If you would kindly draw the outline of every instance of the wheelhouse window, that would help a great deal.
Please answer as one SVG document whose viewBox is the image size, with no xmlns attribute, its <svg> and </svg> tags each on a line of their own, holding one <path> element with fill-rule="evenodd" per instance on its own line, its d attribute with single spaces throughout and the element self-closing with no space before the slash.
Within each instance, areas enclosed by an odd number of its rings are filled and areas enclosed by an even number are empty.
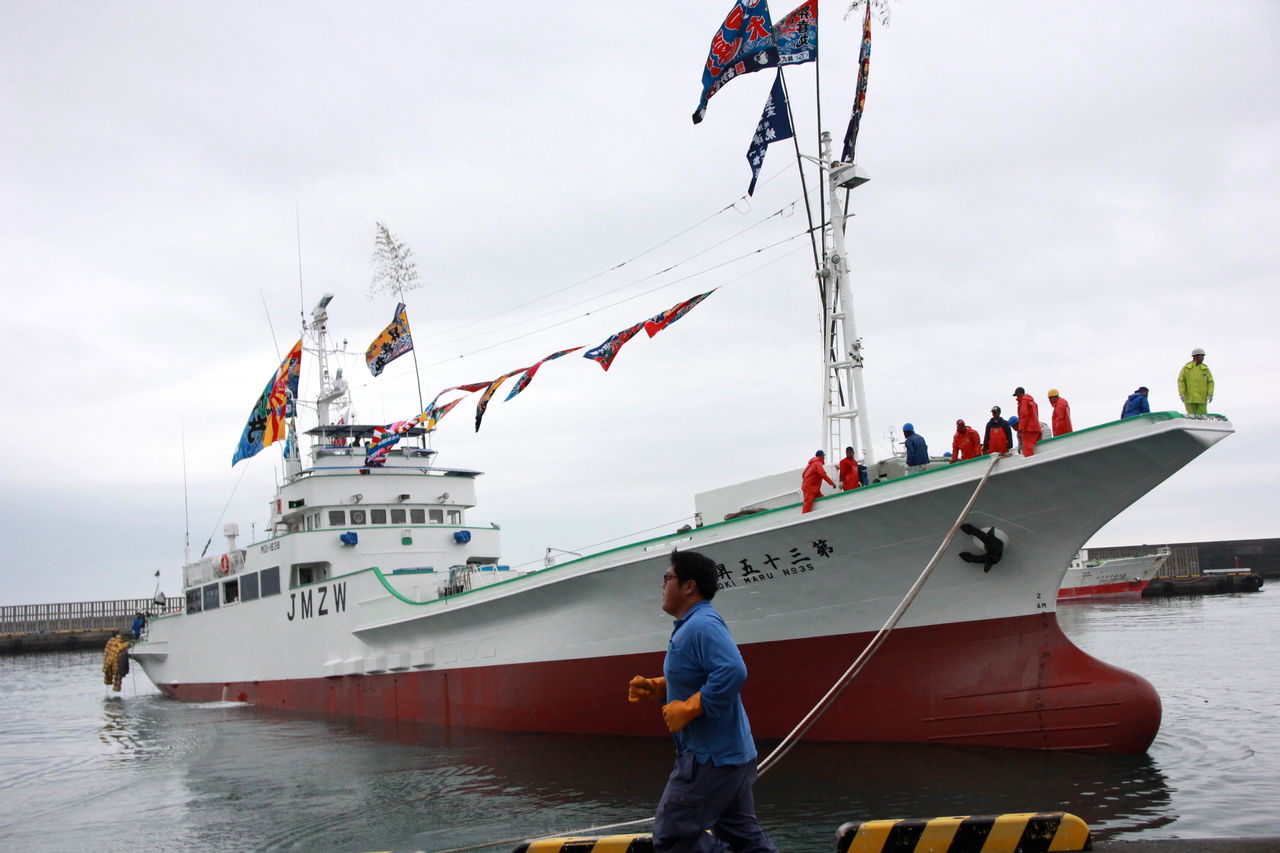
<svg viewBox="0 0 1280 853">
<path fill-rule="evenodd" d="M 239 579 L 223 581 L 223 598 L 225 604 L 237 603 L 240 599 Z"/>
<path fill-rule="evenodd" d="M 426 524 L 426 514 L 424 509 L 410 509 L 410 522 L 414 524 Z"/>
<path fill-rule="evenodd" d="M 338 527 L 345 526 L 346 522 L 346 513 L 342 510 L 330 510 L 328 513 L 328 523 L 330 527 Z"/>
<path fill-rule="evenodd" d="M 448 519 L 450 524 L 456 525 L 461 524 L 461 512 L 457 510 L 448 510 Z"/>
<path fill-rule="evenodd" d="M 429 511 L 429 518 L 431 523 L 438 524 L 443 524 L 444 518 L 443 510 L 433 509 Z"/>
<path fill-rule="evenodd" d="M 390 510 L 390 518 L 392 524 L 405 524 L 407 516 L 404 508 L 394 508 Z"/>
<path fill-rule="evenodd" d="M 262 597 L 279 594 L 281 590 L 280 585 L 280 579 L 279 566 L 264 569 L 259 573 L 260 581 L 260 592 Z"/>
<path fill-rule="evenodd" d="M 366 524 L 367 512 L 363 509 L 354 509 L 350 511 L 350 523 L 353 525 L 362 525 Z"/>
<path fill-rule="evenodd" d="M 202 589 L 203 609 L 206 610 L 217 609 L 220 605 L 219 583 L 213 583 L 204 586 Z"/>
<path fill-rule="evenodd" d="M 240 597 L 242 601 L 249 601 L 259 599 L 259 577 L 257 573 L 251 573 L 240 576 Z"/>
<path fill-rule="evenodd" d="M 372 509 L 369 511 L 370 519 L 370 523 L 376 525 L 383 525 L 387 523 L 387 511 L 384 509 Z"/>
</svg>

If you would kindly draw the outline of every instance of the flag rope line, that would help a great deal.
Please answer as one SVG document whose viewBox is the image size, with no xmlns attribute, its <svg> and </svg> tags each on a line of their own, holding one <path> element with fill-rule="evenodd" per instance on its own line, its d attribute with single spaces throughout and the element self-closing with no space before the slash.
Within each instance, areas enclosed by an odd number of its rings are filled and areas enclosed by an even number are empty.
<svg viewBox="0 0 1280 853">
<path fill-rule="evenodd" d="M 428 368 L 438 366 L 513 342 L 623 304 L 697 277 L 794 240 L 804 234 L 800 233 L 755 250 L 751 252 L 660 285 L 600 307 L 502 341 L 430 364 Z M 793 255 L 797 250 L 792 250 L 718 284 L 717 288 L 732 283 Z"/>
<path fill-rule="evenodd" d="M 464 341 L 496 333 L 528 323 L 534 322 L 577 307 L 627 289 L 671 271 L 697 258 L 706 253 L 735 239 L 745 233 L 776 218 L 782 218 L 787 207 L 796 204 L 796 199 L 757 222 L 697 252 L 656 271 L 640 277 L 597 296 L 591 296 L 563 307 L 500 327 L 447 341 L 425 344 L 423 349 L 440 348 L 454 345 Z M 523 304 L 532 304 L 536 299 Z M 500 315 L 492 315 L 489 319 Z"/>
<path fill-rule="evenodd" d="M 626 266 L 710 221 L 728 210 L 736 210 L 738 203 L 748 197 L 744 195 L 727 205 L 680 231 L 627 259 L 579 280 L 510 308 L 495 313 L 442 331 L 437 334 L 445 335 L 494 319 L 591 281 Z M 785 174 L 787 167 L 762 182 L 762 186 L 769 183 Z"/>
<path fill-rule="evenodd" d="M 495 343 L 428 364 L 428 368 L 441 366 L 457 360 L 529 337 L 569 323 L 684 282 L 777 247 L 804 235 L 808 232 L 801 232 L 747 253 L 608 304 L 503 340 Z M 717 288 L 732 283 L 793 255 L 798 250 L 792 250 L 720 283 Z M 394 372 L 387 370 L 378 378 L 384 381 L 409 376 L 408 372 Z M 371 380 L 350 387 L 360 389 L 375 384 Z"/>
</svg>

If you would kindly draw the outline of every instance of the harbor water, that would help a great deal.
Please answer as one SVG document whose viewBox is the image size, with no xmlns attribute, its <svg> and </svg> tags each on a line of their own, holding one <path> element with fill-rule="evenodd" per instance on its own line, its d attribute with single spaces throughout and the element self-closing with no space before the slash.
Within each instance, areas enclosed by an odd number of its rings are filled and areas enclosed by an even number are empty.
<svg viewBox="0 0 1280 853">
<path fill-rule="evenodd" d="M 118 695 L 101 685 L 100 652 L 62 652 L 0 658 L 0 846 L 9 850 L 441 850 L 636 819 L 650 815 L 672 761 L 668 740 L 452 731 L 402 724 L 283 715 L 233 703 L 186 705 L 162 698 L 136 665 Z M 802 743 L 759 783 L 756 794 L 761 821 L 782 851 L 831 851 L 835 827 L 846 820 L 1061 809 L 1081 815 L 1101 840 L 1272 836 L 1280 834 L 1280 597 L 1266 588 L 1262 593 L 1061 606 L 1063 628 L 1086 652 L 1151 679 L 1165 707 L 1161 731 L 1147 755 L 1109 756 L 912 745 Z M 625 701 L 625 684 L 599 685 Z"/>
</svg>

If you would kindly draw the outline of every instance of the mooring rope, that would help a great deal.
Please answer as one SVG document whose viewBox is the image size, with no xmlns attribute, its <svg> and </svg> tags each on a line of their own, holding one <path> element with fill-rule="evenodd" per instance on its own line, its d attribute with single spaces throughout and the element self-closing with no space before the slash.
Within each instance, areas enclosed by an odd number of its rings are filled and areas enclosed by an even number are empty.
<svg viewBox="0 0 1280 853">
<path fill-rule="evenodd" d="M 819 701 L 800 722 L 758 766 L 758 777 L 764 776 L 812 727 L 830 707 L 880 647 L 914 600 L 941 558 L 952 542 L 959 528 L 965 521 L 985 486 L 1000 456 L 992 453 L 990 462 L 976 488 L 930 561 L 884 624 L 855 660 Z"/>
<path fill-rule="evenodd" d="M 826 712 L 883 644 L 889 633 L 894 629 L 931 575 L 942 556 L 950 546 L 957 532 L 970 513 L 1001 456 L 992 453 L 990 462 L 974 491 L 932 558 L 883 625 L 855 660 L 818 702 L 793 729 L 758 766 L 757 778 L 762 777 L 783 758 Z M 544 838 L 594 835 L 606 830 L 642 826 L 654 822 L 651 816 L 640 819 L 567 831 L 536 837 Z M 476 845 L 440 850 L 433 853 L 462 853 L 520 843 L 531 839 L 526 836 Z"/>
</svg>

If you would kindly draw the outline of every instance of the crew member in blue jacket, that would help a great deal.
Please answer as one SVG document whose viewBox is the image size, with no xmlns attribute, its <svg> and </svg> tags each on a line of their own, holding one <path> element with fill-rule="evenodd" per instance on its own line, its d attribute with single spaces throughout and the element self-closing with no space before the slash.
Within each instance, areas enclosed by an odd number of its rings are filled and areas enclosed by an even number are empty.
<svg viewBox="0 0 1280 853">
<path fill-rule="evenodd" d="M 1140 386 L 1133 394 L 1129 395 L 1122 409 L 1121 419 L 1127 418 L 1150 412 L 1148 397 L 1149 392 L 1147 386 Z"/>
<path fill-rule="evenodd" d="M 740 692 L 748 671 L 725 622 L 710 603 L 717 590 L 717 564 L 696 551 L 672 551 L 669 570 L 663 575 L 663 610 L 675 619 L 661 677 L 634 676 L 629 685 L 628 700 L 635 703 L 645 698 L 662 703 L 662 716 L 676 743 L 676 762 L 656 810 L 652 842 L 656 853 L 717 853 L 726 849 L 741 853 L 778 853 L 759 825 L 754 804 L 757 754 Z"/>
<path fill-rule="evenodd" d="M 914 432 L 914 425 L 909 422 L 903 425 L 902 429 L 905 436 L 906 456 L 906 466 L 908 474 L 916 473 L 924 470 L 929 461 L 929 457 L 926 443 L 922 436 Z"/>
</svg>

